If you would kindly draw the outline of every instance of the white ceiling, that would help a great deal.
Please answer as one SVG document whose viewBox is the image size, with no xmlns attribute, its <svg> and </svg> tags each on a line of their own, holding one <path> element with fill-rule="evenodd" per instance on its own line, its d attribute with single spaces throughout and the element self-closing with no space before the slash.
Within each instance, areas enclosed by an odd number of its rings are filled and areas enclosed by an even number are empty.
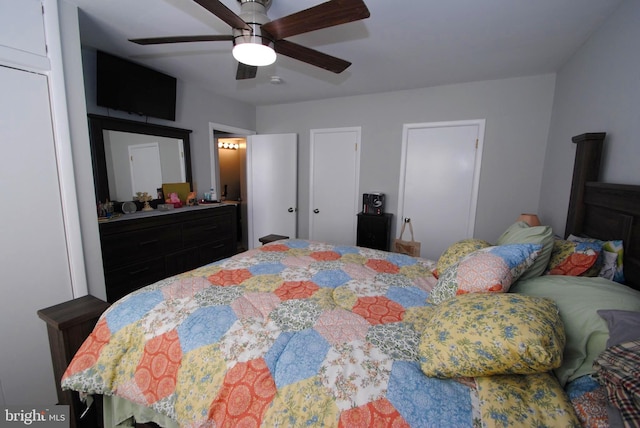
<svg viewBox="0 0 640 428">
<path fill-rule="evenodd" d="M 316 31 L 287 39 L 352 62 L 352 66 L 338 75 L 280 55 L 274 65 L 259 68 L 257 78 L 245 81 L 235 81 L 236 63 L 231 54 L 232 42 L 207 42 L 165 45 L 141 46 L 128 42 L 128 38 L 209 34 L 231 34 L 231 28 L 192 0 L 66 0 L 80 7 L 81 36 L 83 45 L 103 50 L 159 70 L 223 96 L 255 105 L 264 105 L 425 87 L 473 81 L 487 80 L 554 72 L 588 39 L 590 35 L 620 4 L 619 0 L 365 0 L 372 16 L 365 20 Z M 320 4 L 323 0 L 274 0 L 267 14 L 274 19 Z M 240 13 L 239 0 L 221 0 L 232 11 Z M 280 85 L 270 84 L 270 78 L 275 75 L 283 79 Z"/>
</svg>

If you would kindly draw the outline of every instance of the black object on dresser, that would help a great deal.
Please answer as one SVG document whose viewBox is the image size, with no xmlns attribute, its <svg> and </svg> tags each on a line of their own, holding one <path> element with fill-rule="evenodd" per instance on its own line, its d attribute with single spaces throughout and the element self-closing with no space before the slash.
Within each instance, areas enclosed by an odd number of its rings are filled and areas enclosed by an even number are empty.
<svg viewBox="0 0 640 428">
<path fill-rule="evenodd" d="M 85 405 L 81 403 L 78 393 L 74 391 L 62 391 L 60 384 L 61 378 L 74 355 L 91 332 L 101 314 L 108 308 L 110 304 L 92 296 L 88 295 L 40 310 L 37 313 L 40 318 L 46 322 L 58 399 L 58 404 L 70 406 L 70 428 L 101 426 L 102 418 L 101 411 L 94 408 L 80 420 L 80 416 L 85 409 Z"/>
<path fill-rule="evenodd" d="M 389 251 L 391 240 L 391 223 L 393 214 L 385 213 L 378 215 L 358 213 L 357 236 L 357 246 Z"/>
<path fill-rule="evenodd" d="M 166 213 L 160 213 L 147 217 L 115 220 L 99 224 L 106 289 L 107 301 L 112 302 L 135 290 L 167 277 L 193 269 L 206 264 L 235 254 L 237 250 L 236 208 L 233 204 L 213 207 L 182 208 Z"/>
</svg>

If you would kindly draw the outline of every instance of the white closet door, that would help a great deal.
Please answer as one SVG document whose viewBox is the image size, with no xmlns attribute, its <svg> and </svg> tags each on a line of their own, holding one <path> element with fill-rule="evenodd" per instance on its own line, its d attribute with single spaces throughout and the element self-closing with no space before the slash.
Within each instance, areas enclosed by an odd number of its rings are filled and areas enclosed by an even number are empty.
<svg viewBox="0 0 640 428">
<path fill-rule="evenodd" d="M 445 249 L 456 241 L 473 236 L 484 128 L 484 120 L 478 121 L 448 122 L 405 125 L 403 138 L 401 176 L 398 213 L 396 230 L 400 231 L 403 218 L 411 218 L 416 241 L 421 241 L 421 257 L 437 260 Z M 406 231 L 403 239 L 409 239 Z"/>
<path fill-rule="evenodd" d="M 356 241 L 357 215 L 360 205 L 361 198 L 358 194 L 359 182 L 360 147 L 361 127 L 347 128 L 323 129 L 311 130 L 310 217 L 310 239 L 336 244 L 355 245 Z"/>
<path fill-rule="evenodd" d="M 293 238 L 297 237 L 297 134 L 266 134 L 247 136 L 247 165 L 248 221 L 249 248 L 254 248 L 261 245 L 258 239 L 269 234 L 277 234 Z"/>
<path fill-rule="evenodd" d="M 37 310 L 72 298 L 70 265 L 62 213 L 62 209 L 47 80 L 46 76 L 0 66 L 0 91 L 3 95 L 0 105 L 0 139 L 3 155 L 0 170 L 0 199 L 3 203 L 0 225 L 0 269 L 2 273 L 0 309 L 4 320 L 12 321 L 0 323 L 0 377 L 6 405 L 18 405 L 28 403 L 52 403 L 56 395 L 52 376 L 51 363 L 44 323 L 36 315 Z"/>
</svg>

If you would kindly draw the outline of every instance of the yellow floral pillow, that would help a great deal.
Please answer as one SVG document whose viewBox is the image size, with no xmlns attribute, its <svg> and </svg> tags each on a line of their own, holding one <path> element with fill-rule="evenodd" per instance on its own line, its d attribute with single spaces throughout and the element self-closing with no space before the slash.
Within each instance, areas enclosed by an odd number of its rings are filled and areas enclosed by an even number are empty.
<svg viewBox="0 0 640 428">
<path fill-rule="evenodd" d="M 422 333 L 419 352 L 422 371 L 429 376 L 443 378 L 466 376 L 487 376 L 499 374 L 528 374 L 548 371 L 560 366 L 566 340 L 564 328 L 555 303 L 551 299 L 506 293 L 502 294 L 465 294 L 448 300 L 433 308 L 429 320 Z"/>
<path fill-rule="evenodd" d="M 465 256 L 472 253 L 477 250 L 489 247 L 493 245 L 486 241 L 478 239 L 464 239 L 453 244 L 444 251 L 438 260 L 436 269 L 437 273 L 442 273 L 449 267 L 460 261 Z"/>
</svg>

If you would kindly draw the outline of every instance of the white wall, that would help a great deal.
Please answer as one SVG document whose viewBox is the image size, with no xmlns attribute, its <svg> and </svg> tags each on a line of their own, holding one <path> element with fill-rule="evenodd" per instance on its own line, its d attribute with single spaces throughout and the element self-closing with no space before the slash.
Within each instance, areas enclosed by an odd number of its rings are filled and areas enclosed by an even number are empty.
<svg viewBox="0 0 640 428">
<path fill-rule="evenodd" d="M 395 213 L 397 209 L 401 143 L 403 124 L 474 119 L 486 119 L 486 128 L 475 232 L 478 238 L 494 241 L 521 212 L 535 211 L 538 205 L 545 149 L 548 135 L 555 80 L 554 74 L 479 82 L 413 90 L 286 104 L 257 107 L 257 133 L 297 132 L 299 137 L 299 183 L 298 206 L 299 211 L 298 236 L 309 237 L 309 141 L 311 129 L 356 126 L 362 126 L 362 140 L 360 192 L 381 191 L 386 194 L 386 211 Z M 433 208 L 437 209 L 439 201 L 433 201 Z"/>
<path fill-rule="evenodd" d="M 540 215 L 551 224 L 558 235 L 564 234 L 575 152 L 571 137 L 588 132 L 607 132 L 601 174 L 604 181 L 632 184 L 640 184 L 640 106 L 640 57 L 638 43 L 640 39 L 640 3 L 636 0 L 626 0 L 621 6 L 572 58 L 558 72 L 550 133 L 546 155 L 539 211 Z"/>
</svg>

